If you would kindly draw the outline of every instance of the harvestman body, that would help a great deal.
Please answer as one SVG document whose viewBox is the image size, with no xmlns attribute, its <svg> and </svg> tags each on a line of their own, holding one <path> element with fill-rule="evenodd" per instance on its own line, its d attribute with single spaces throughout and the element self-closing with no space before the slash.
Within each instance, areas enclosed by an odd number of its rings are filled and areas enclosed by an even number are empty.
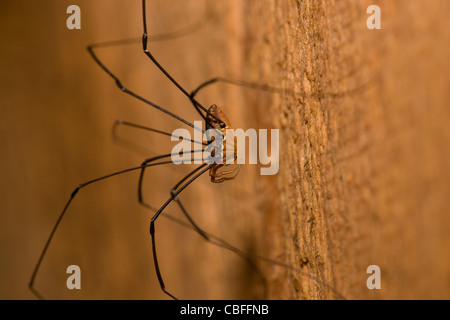
<svg viewBox="0 0 450 320">
<path fill-rule="evenodd" d="M 179 181 L 170 191 L 171 197 L 157 210 L 143 201 L 142 190 L 142 183 L 145 170 L 148 167 L 174 163 L 170 158 L 173 154 L 166 154 L 147 159 L 139 166 L 112 173 L 79 185 L 72 193 L 51 232 L 32 274 L 29 287 L 36 297 L 44 299 L 33 285 L 42 262 L 53 237 L 71 202 L 81 189 L 93 183 L 132 171 L 140 170 L 140 175 L 138 187 L 138 198 L 140 204 L 156 212 L 151 219 L 149 231 L 151 236 L 153 257 L 155 269 L 161 289 L 173 299 L 178 299 L 166 289 L 158 262 L 156 246 L 155 227 L 156 220 L 164 210 L 172 201 L 176 202 L 189 222 L 188 224 L 166 214 L 165 216 L 176 222 L 193 229 L 206 240 L 211 243 L 234 252 L 247 260 L 251 267 L 258 273 L 260 272 L 253 264 L 250 258 L 256 258 L 269 263 L 293 270 L 327 288 L 334 293 L 336 297 L 343 298 L 341 294 L 328 284 L 317 278 L 300 270 L 268 258 L 245 252 L 230 245 L 223 240 L 202 230 L 194 221 L 186 210 L 177 196 L 194 181 L 208 170 L 212 182 L 219 183 L 235 178 L 239 172 L 240 166 L 225 164 L 227 159 L 226 140 L 226 130 L 231 128 L 230 122 L 220 108 L 214 105 L 207 109 L 195 99 L 196 94 L 203 88 L 214 83 L 221 82 L 274 92 L 278 92 L 280 90 L 263 85 L 217 77 L 204 82 L 189 94 L 161 65 L 160 65 L 147 48 L 148 40 L 146 17 L 146 0 L 142 0 L 143 24 L 144 31 L 142 36 L 143 52 L 178 89 L 189 98 L 194 107 L 205 121 L 205 129 L 215 129 L 221 133 L 223 138 L 219 147 L 222 151 L 223 164 L 215 163 L 203 163 Z M 129 43 L 131 40 L 125 40 L 88 46 L 88 51 L 97 64 L 113 79 L 118 87 L 124 92 L 152 107 L 199 131 L 204 132 L 202 128 L 196 127 L 191 123 L 166 109 L 140 96 L 123 86 L 120 80 L 99 60 L 94 51 L 98 47 Z M 171 135 L 165 132 L 125 122 L 118 122 L 117 124 L 127 125 L 156 132 L 162 134 Z M 184 35 L 189 28 L 171 34 L 172 38 Z M 202 146 L 218 144 L 213 138 Z M 192 154 L 205 151 L 201 149 L 191 151 Z M 153 39 L 159 38 L 156 35 Z M 236 149 L 233 154 L 236 155 Z"/>
</svg>

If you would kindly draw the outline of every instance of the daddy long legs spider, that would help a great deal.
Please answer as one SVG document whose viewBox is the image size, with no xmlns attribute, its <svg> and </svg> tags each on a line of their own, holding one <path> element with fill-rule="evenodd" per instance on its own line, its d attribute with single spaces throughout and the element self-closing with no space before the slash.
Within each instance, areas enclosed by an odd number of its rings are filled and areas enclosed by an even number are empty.
<svg viewBox="0 0 450 320">
<path fill-rule="evenodd" d="M 254 259 L 264 260 L 262 256 L 254 255 L 229 244 L 220 238 L 209 233 L 194 220 L 191 212 L 185 205 L 182 197 L 193 183 L 202 175 L 211 170 L 211 165 L 202 165 L 193 170 L 187 175 L 183 175 L 167 189 L 165 202 L 158 209 L 147 203 L 143 196 L 142 186 L 144 169 L 154 169 L 163 166 L 174 166 L 170 158 L 170 152 L 159 156 L 148 158 L 141 165 L 115 172 L 81 184 L 73 192 L 57 221 L 56 225 L 52 231 L 34 270 L 29 285 L 33 292 L 39 297 L 43 297 L 40 292 L 34 285 L 42 262 L 61 222 L 81 192 L 86 187 L 116 176 L 120 176 L 132 171 L 141 172 L 138 187 L 138 191 L 140 203 L 153 211 L 149 229 L 155 268 L 159 286 L 169 296 L 173 298 L 180 296 L 166 284 L 165 270 L 160 265 L 158 245 L 163 234 L 158 231 L 159 216 L 165 216 L 170 217 L 166 210 L 167 205 L 172 204 L 172 210 L 177 208 L 181 212 L 185 219 L 184 225 L 193 230 L 207 242 L 215 244 L 226 249 L 244 258 L 255 274 L 259 274 L 259 270 L 254 266 Z M 180 84 L 159 62 L 151 52 L 149 43 L 153 38 L 148 36 L 146 13 L 146 1 L 142 0 L 143 26 L 142 48 L 149 62 L 157 67 L 172 83 L 191 104 L 196 111 L 208 125 L 212 127 L 212 122 L 216 122 L 220 128 L 224 127 L 225 122 L 222 117 L 211 111 L 210 105 L 205 105 L 196 99 L 200 91 L 216 84 L 223 83 L 232 84 L 263 91 L 276 91 L 267 86 L 241 81 L 231 80 L 221 77 L 211 78 L 205 81 L 190 91 Z M 193 127 L 192 122 L 172 112 L 167 108 L 145 98 L 128 87 L 97 55 L 97 49 L 103 45 L 92 45 L 88 49 L 95 62 L 113 79 L 115 83 L 122 91 L 145 104 L 174 119 L 182 125 Z M 128 122 L 117 122 L 118 126 L 139 128 L 139 125 L 135 125 Z M 333 291 L 328 285 L 313 277 L 308 277 Z M 184 31 L 175 33 L 171 37 L 183 35 Z M 277 264 L 275 260 L 265 259 L 272 264 Z M 110 43 L 102 46 L 116 45 L 120 43 Z M 221 210 L 221 206 L 214 208 Z M 278 265 L 288 268 L 280 263 Z M 170 38 L 171 34 L 164 37 Z"/>
</svg>

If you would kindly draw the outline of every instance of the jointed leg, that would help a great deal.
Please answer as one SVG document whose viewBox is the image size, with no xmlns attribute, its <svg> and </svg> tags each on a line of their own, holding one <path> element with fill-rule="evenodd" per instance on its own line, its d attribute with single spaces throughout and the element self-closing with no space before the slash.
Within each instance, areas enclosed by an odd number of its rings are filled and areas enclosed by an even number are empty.
<svg viewBox="0 0 450 320">
<path fill-rule="evenodd" d="M 34 282 L 38 273 L 39 269 L 55 233 L 58 228 L 72 201 L 78 193 L 79 191 L 83 189 L 87 186 L 100 181 L 122 174 L 142 169 L 146 167 L 154 166 L 173 163 L 173 161 L 162 161 L 160 162 L 150 163 L 136 167 L 130 168 L 112 173 L 89 181 L 81 184 L 75 188 L 66 204 L 63 209 L 56 222 L 44 247 L 33 271 L 29 284 L 29 288 L 35 295 L 38 299 L 43 299 L 43 297 L 34 287 Z M 158 160 L 163 157 L 156 157 Z"/>
<path fill-rule="evenodd" d="M 171 189 L 170 193 L 171 197 L 178 205 L 194 230 L 207 241 L 215 245 L 229 250 L 244 258 L 250 267 L 255 271 L 262 283 L 264 288 L 264 297 L 267 290 L 267 284 L 265 278 L 259 269 L 254 263 L 252 259 L 252 256 L 232 246 L 220 238 L 213 235 L 210 235 L 198 226 L 182 204 L 177 195 L 180 191 L 180 186 L 185 187 L 181 185 L 192 176 L 206 166 L 205 164 L 198 167 L 189 173 L 184 177 Z M 156 247 L 154 247 L 154 241 L 152 245 L 155 262 L 155 267 L 162 290 L 167 294 L 176 300 L 174 296 L 165 290 L 165 286 L 160 273 L 156 255 Z M 153 207 L 144 202 L 142 196 L 142 182 L 143 170 L 142 170 L 138 188 L 139 190 L 139 203 L 153 211 L 157 211 Z M 173 217 L 167 215 L 163 215 L 178 223 L 187 226 L 185 223 Z M 192 179 L 194 179 L 204 172 L 206 171 L 202 169 L 202 172 Z M 151 158 L 143 163 L 144 164 L 151 160 Z"/>
<path fill-rule="evenodd" d="M 261 271 L 255 264 L 249 255 L 238 249 L 232 246 L 223 240 L 215 236 L 211 235 L 207 233 L 196 224 L 179 199 L 175 196 L 174 200 L 179 206 L 183 213 L 186 217 L 191 225 L 192 225 L 194 230 L 198 233 L 208 242 L 216 246 L 224 248 L 236 253 L 245 260 L 250 267 L 256 274 L 262 283 L 263 284 L 264 292 L 263 296 L 266 297 L 267 291 L 267 283 L 265 278 Z M 175 188 L 170 191 L 172 196 L 175 192 Z"/>
<path fill-rule="evenodd" d="M 274 93 L 279 93 L 283 92 L 283 89 L 271 87 L 267 85 L 263 85 L 251 82 L 244 81 L 225 78 L 223 77 L 216 77 L 203 82 L 200 85 L 190 93 L 190 97 L 193 99 L 197 94 L 199 91 L 212 84 L 219 83 L 219 82 L 236 85 L 246 87 L 253 89 L 266 91 Z"/>
<path fill-rule="evenodd" d="M 199 141 L 187 138 L 182 136 L 178 136 L 171 133 L 156 129 L 121 120 L 116 120 L 113 126 L 112 131 L 112 137 L 114 141 L 118 144 L 133 150 L 139 153 L 144 156 L 149 156 L 149 149 L 131 139 L 124 138 L 123 135 L 120 135 L 118 130 L 119 126 L 126 127 L 135 128 L 139 130 L 144 130 L 149 132 L 167 136 L 174 137 L 185 140 L 189 141 L 197 145 L 207 146 L 206 142 Z"/>
<path fill-rule="evenodd" d="M 180 193 L 191 183 L 194 181 L 204 173 L 210 169 L 212 165 L 202 164 L 204 165 L 199 166 L 203 169 L 198 173 L 196 174 L 177 190 L 171 196 L 158 210 L 151 219 L 150 224 L 150 233 L 152 241 L 152 249 L 154 262 L 158 280 L 160 284 L 161 289 L 168 295 L 174 299 L 178 299 L 170 293 L 165 289 L 165 285 L 161 274 L 158 262 L 156 250 L 155 225 L 156 220 L 163 211 L 177 196 Z"/>
<path fill-rule="evenodd" d="M 165 113 L 172 117 L 197 130 L 203 132 L 202 128 L 195 127 L 195 126 L 186 120 L 182 118 L 162 107 L 146 99 L 130 90 L 124 86 L 122 84 L 118 77 L 113 74 L 100 60 L 97 56 L 94 51 L 94 45 L 87 46 L 87 48 L 92 57 L 95 61 L 108 75 L 114 79 L 116 84 L 122 91 L 160 111 Z"/>
</svg>

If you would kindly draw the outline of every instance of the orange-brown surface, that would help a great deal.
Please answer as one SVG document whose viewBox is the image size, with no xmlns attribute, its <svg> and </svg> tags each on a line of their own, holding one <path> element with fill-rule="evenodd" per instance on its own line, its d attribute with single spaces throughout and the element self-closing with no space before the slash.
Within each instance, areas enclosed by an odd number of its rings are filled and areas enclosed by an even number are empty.
<svg viewBox="0 0 450 320">
<path fill-rule="evenodd" d="M 158 253 L 167 288 L 180 298 L 273 298 L 305 299 L 336 298 L 334 292 L 319 282 L 300 275 L 299 271 L 313 275 L 347 298 L 375 299 L 450 298 L 449 182 L 450 178 L 449 80 L 450 30 L 446 17 L 450 4 L 446 1 L 377 1 L 382 11 L 382 30 L 366 29 L 368 1 L 184 0 L 149 0 L 149 35 L 174 31 L 200 21 L 200 27 L 180 39 L 151 43 L 149 48 L 164 67 L 189 90 L 214 76 L 230 77 L 286 89 L 281 95 L 222 84 L 213 85 L 200 94 L 199 100 L 208 107 L 214 103 L 223 110 L 235 128 L 280 128 L 280 170 L 276 176 L 260 176 L 257 166 L 244 166 L 236 180 L 212 185 L 206 174 L 179 196 L 200 226 L 243 250 L 252 251 L 293 266 L 291 270 L 255 260 L 265 274 L 268 292 L 264 297 L 260 280 L 242 258 L 206 243 L 199 235 L 162 217 L 156 223 Z M 118 170 L 139 165 L 146 157 L 169 152 L 173 145 L 168 138 L 120 126 L 117 141 L 110 134 L 116 118 L 171 132 L 181 124 L 121 92 L 85 51 L 86 44 L 142 36 L 140 1 L 77 0 L 82 12 L 82 30 L 66 29 L 68 1 L 44 1 L 4 0 L 0 6 L 1 53 L 0 100 L 0 244 L 0 299 L 34 299 L 26 286 L 49 233 L 74 188 L 81 183 Z M 152 213 L 137 203 L 137 172 L 93 184 L 79 192 L 56 234 L 34 284 L 45 298 L 167 298 L 159 289 L 153 265 L 148 227 Z M 146 59 L 139 43 L 97 50 L 99 56 L 120 78 L 127 87 L 191 121 L 200 120 L 186 98 Z M 167 167 L 149 169 L 144 184 L 145 200 L 156 207 L 168 199 L 170 190 L 190 168 Z M 74 292 L 65 288 L 67 265 L 78 264 L 82 271 L 82 290 Z M 373 263 L 381 267 L 382 290 L 372 291 L 366 288 L 366 268 Z M 165 212 L 181 217 L 181 211 L 173 204 Z"/>
</svg>

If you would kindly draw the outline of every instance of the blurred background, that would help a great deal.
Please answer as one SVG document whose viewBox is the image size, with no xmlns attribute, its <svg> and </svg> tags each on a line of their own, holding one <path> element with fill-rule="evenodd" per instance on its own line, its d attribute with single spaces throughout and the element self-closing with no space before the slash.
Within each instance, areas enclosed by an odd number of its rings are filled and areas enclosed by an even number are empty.
<svg viewBox="0 0 450 320">
<path fill-rule="evenodd" d="M 167 33 L 192 27 L 185 36 L 149 44 L 157 60 L 189 91 L 211 77 L 224 76 L 286 89 L 281 95 L 222 84 L 212 85 L 198 96 L 205 107 L 214 103 L 221 106 L 235 128 L 280 128 L 280 173 L 276 176 L 260 176 L 258 166 L 245 166 L 235 181 L 212 185 L 206 173 L 179 196 L 199 226 L 241 249 L 291 265 L 291 269 L 251 259 L 262 271 L 262 279 L 244 258 L 207 243 L 195 232 L 161 217 L 156 222 L 158 254 L 167 289 L 180 298 L 200 299 L 219 298 L 337 298 L 325 283 L 348 299 L 381 299 L 450 298 L 449 178 L 450 174 L 449 84 L 450 28 L 445 14 L 450 8 L 447 1 L 377 1 L 382 10 L 382 30 L 369 31 L 366 26 L 368 1 L 338 1 L 215 0 L 150 0 L 148 4 L 148 27 L 150 35 Z M 113 172 L 140 165 L 144 159 L 171 151 L 170 138 L 127 127 L 118 127 L 116 140 L 112 136 L 113 123 L 119 119 L 169 132 L 180 127 L 180 123 L 120 91 L 87 53 L 87 44 L 142 37 L 141 1 L 109 0 L 45 1 L 3 0 L 0 5 L 0 30 L 2 39 L 0 89 L 0 244 L 0 299 L 35 299 L 27 287 L 41 251 L 61 211 L 77 185 Z M 137 204 L 138 172 L 131 173 L 95 183 L 81 190 L 72 203 L 48 250 L 35 281 L 35 287 L 46 299 L 164 299 L 154 271 L 148 227 L 153 212 Z M 187 100 L 143 54 L 139 39 L 136 43 L 97 49 L 98 56 L 121 80 L 126 87 L 190 121 L 200 120 Z M 194 167 L 168 165 L 147 170 L 144 183 L 145 201 L 158 208 L 168 197 L 171 188 Z M 382 291 L 369 291 L 365 285 L 367 265 L 378 264 L 382 271 Z M 66 289 L 67 265 L 80 265 L 82 290 L 70 291 Z M 81 8 L 81 30 L 66 29 L 67 8 L 74 3 Z M 183 218 L 179 208 L 171 204 L 165 212 Z M 319 277 L 324 283 L 316 283 L 298 271 Z"/>
</svg>

